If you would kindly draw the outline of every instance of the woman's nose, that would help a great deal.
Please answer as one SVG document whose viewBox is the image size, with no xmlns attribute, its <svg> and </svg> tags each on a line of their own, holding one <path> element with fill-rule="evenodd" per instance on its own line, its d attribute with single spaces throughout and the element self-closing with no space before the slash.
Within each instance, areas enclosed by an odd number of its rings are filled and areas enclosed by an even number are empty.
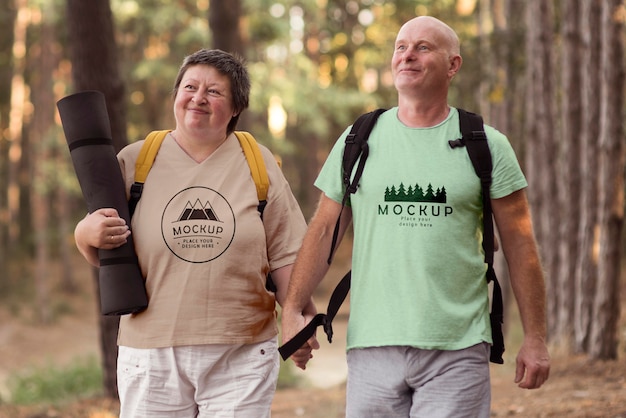
<svg viewBox="0 0 626 418">
<path fill-rule="evenodd" d="M 197 90 L 194 94 L 192 98 L 193 102 L 198 104 L 202 104 L 206 102 L 206 95 L 203 91 L 199 90 Z"/>
</svg>

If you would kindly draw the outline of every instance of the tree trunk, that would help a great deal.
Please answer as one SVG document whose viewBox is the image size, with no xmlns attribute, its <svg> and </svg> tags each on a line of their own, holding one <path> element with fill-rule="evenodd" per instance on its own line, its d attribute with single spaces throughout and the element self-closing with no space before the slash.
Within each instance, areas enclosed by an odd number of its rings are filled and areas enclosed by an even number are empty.
<svg viewBox="0 0 626 418">
<path fill-rule="evenodd" d="M 519 140 L 521 136 L 519 127 L 515 127 L 516 116 L 515 102 L 522 102 L 513 98 L 524 97 L 520 91 L 520 66 L 516 64 L 518 57 L 516 51 L 519 46 L 517 36 L 523 23 L 519 18 L 524 12 L 525 3 L 519 1 L 495 0 L 493 4 L 493 17 L 494 29 L 493 38 L 498 42 L 492 42 L 496 58 L 493 84 L 489 96 L 496 99 L 490 100 L 491 118 L 495 127 L 506 134 L 511 142 L 518 158 L 522 160 L 524 142 Z M 494 253 L 494 263 L 502 289 L 504 305 L 504 320 L 505 332 L 508 323 L 507 319 L 510 307 L 511 290 L 506 260 L 502 251 Z"/>
<path fill-rule="evenodd" d="M 125 91 L 124 84 L 118 65 L 117 51 L 115 42 L 113 20 L 109 0 L 94 0 L 90 1 L 76 0 L 67 0 L 68 31 L 72 69 L 72 77 L 76 91 L 91 90 L 100 90 L 105 96 L 107 109 L 109 116 L 114 146 L 118 151 L 127 144 Z"/>
<path fill-rule="evenodd" d="M 14 29 L 13 64 L 13 72 L 11 86 L 11 111 L 9 117 L 9 126 L 8 133 L 9 145 L 8 154 L 9 158 L 7 207 L 8 217 L 8 236 L 9 242 L 18 243 L 20 236 L 20 209 L 21 195 L 20 175 L 22 159 L 22 138 L 27 90 L 24 75 L 26 67 L 26 39 L 29 17 L 27 0 L 15 0 L 15 6 L 17 13 Z"/>
<path fill-rule="evenodd" d="M 4 132 L 8 132 L 11 109 L 10 103 L 11 99 L 12 62 L 13 62 L 12 54 L 14 42 L 15 12 L 13 3 L 8 1 L 0 3 L 0 129 L 0 266 L 6 266 L 0 270 L 0 289 L 7 285 L 10 279 L 7 266 L 10 258 L 9 253 L 11 247 L 8 240 L 8 196 L 7 192 L 8 188 L 8 152 L 9 138 Z"/>
<path fill-rule="evenodd" d="M 313 186 L 315 180 L 327 155 L 322 145 L 324 142 L 317 132 L 307 132 L 306 137 L 306 147 L 298 147 L 293 157 L 294 174 L 291 178 L 297 178 L 297 198 L 306 220 L 313 216 L 319 197 L 319 190 Z M 320 67 L 322 55 L 319 48 L 318 40 L 323 38 L 322 27 L 319 22 L 326 19 L 326 12 L 323 8 L 302 16 L 306 26 L 303 32 L 303 37 L 302 41 L 305 46 L 304 53 L 314 66 Z M 286 138 L 299 138 L 303 135 L 298 126 L 288 123 Z M 320 118 L 326 117 L 322 114 Z"/>
<path fill-rule="evenodd" d="M 71 214 L 75 212 L 69 203 L 73 199 L 64 187 L 59 187 L 54 195 L 54 212 L 58 223 L 57 230 L 59 242 L 58 248 L 59 248 L 61 283 L 61 288 L 63 292 L 70 293 L 75 293 L 78 288 L 74 271 L 73 260 L 75 253 L 72 249 L 73 245 L 73 232 L 74 228 L 72 223 Z M 56 159 L 59 166 L 66 161 L 56 156 Z"/>
<path fill-rule="evenodd" d="M 474 92 L 476 102 L 485 121 L 496 126 L 492 111 L 493 110 L 491 96 L 490 92 L 497 86 L 497 76 L 498 72 L 497 63 L 499 58 L 497 54 L 492 52 L 494 47 L 491 41 L 491 36 L 495 30 L 495 25 L 491 1 L 481 1 L 477 6 L 476 20 L 477 34 L 479 49 L 478 55 L 482 58 L 479 60 L 481 79 L 477 87 Z"/>
<path fill-rule="evenodd" d="M 208 19 L 213 39 L 213 48 L 220 49 L 227 52 L 234 53 L 244 56 L 244 43 L 240 28 L 241 8 L 241 0 L 210 0 L 208 12 Z"/>
<path fill-rule="evenodd" d="M 67 21 L 72 67 L 72 75 L 76 90 L 98 90 L 104 93 L 110 121 L 113 142 L 117 151 L 127 144 L 126 123 L 126 112 L 123 81 L 119 72 L 111 8 L 108 0 L 67 0 Z M 117 346 L 116 342 L 119 318 L 115 316 L 100 316 L 100 332 L 104 378 L 104 387 L 106 396 L 117 397 L 116 369 L 117 361 Z M 94 269 L 93 279 L 98 290 L 97 270 Z M 98 294 L 97 310 L 100 311 Z"/>
<path fill-rule="evenodd" d="M 624 207 L 624 170 L 625 166 L 623 114 L 624 68 L 623 23 L 618 15 L 622 0 L 605 0 L 603 4 L 601 28 L 602 43 L 601 62 L 601 90 L 600 139 L 599 234 L 599 253 L 598 280 L 595 296 L 589 355 L 594 359 L 617 359 L 618 335 L 618 323 L 620 308 L 620 271 L 621 241 Z"/>
<path fill-rule="evenodd" d="M 577 198 L 580 190 L 581 177 L 579 167 L 581 141 L 581 110 L 582 102 L 581 79 L 582 74 L 580 65 L 581 59 L 580 0 L 563 0 L 562 5 L 562 26 L 561 35 L 562 39 L 561 94 L 561 130 L 559 172 L 566 174 L 559 177 L 558 199 L 560 211 L 557 235 L 559 236 L 559 265 L 556 271 L 558 275 L 551 278 L 556 282 L 555 289 L 559 296 L 556 308 L 558 315 L 556 319 L 553 341 L 569 351 L 573 334 L 573 322 L 575 294 L 575 284 L 574 277 L 577 249 L 577 229 L 580 213 L 580 203 Z"/>
<path fill-rule="evenodd" d="M 51 321 L 50 293 L 50 242 L 49 238 L 50 224 L 50 213 L 49 206 L 53 183 L 49 177 L 47 167 L 50 163 L 50 143 L 53 139 L 55 99 L 51 87 L 53 83 L 52 76 L 58 64 L 58 54 L 54 54 L 55 33 L 52 25 L 46 20 L 44 16 L 50 16 L 50 6 L 43 6 L 44 18 L 40 26 L 39 38 L 40 38 L 39 48 L 32 52 L 34 60 L 38 64 L 31 85 L 32 95 L 31 99 L 35 109 L 32 134 L 34 139 L 29 148 L 30 153 L 31 173 L 30 177 L 32 186 L 30 190 L 31 212 L 35 241 L 35 251 L 36 257 L 34 273 L 36 288 L 38 317 L 40 322 L 47 323 Z"/>
<path fill-rule="evenodd" d="M 601 23 L 601 4 L 596 0 L 583 0 L 581 7 L 581 28 L 583 51 L 581 62 L 584 76 L 581 81 L 583 97 L 582 104 L 583 109 L 581 118 L 582 124 L 580 133 L 581 145 L 578 171 L 582 174 L 579 201 L 581 210 L 578 225 L 578 244 L 575 275 L 574 351 L 580 353 L 587 352 L 589 347 L 589 334 L 591 329 L 593 296 L 596 287 L 598 255 L 597 250 L 598 245 L 597 222 L 598 182 L 599 152 L 597 134 L 600 130 L 600 59 L 601 44 L 599 28 Z"/>
<path fill-rule="evenodd" d="M 221 50 L 245 57 L 245 43 L 240 22 L 242 10 L 241 0 L 210 0 L 208 11 L 208 20 L 212 38 L 212 48 Z M 251 116 L 248 112 L 243 112 L 239 119 L 237 129 L 246 130 L 251 130 L 252 121 Z"/>
<path fill-rule="evenodd" d="M 559 297 L 556 282 L 558 235 L 554 229 L 553 216 L 557 209 L 554 197 L 557 195 L 556 178 L 554 163 L 557 159 L 555 146 L 554 107 L 555 90 L 553 81 L 554 67 L 552 60 L 553 54 L 553 9 L 550 1 L 532 1 L 527 4 L 527 56 L 528 60 L 526 128 L 527 150 L 525 164 L 529 185 L 528 194 L 533 216 L 536 234 L 546 272 L 548 300 L 547 308 L 548 326 L 548 336 L 554 332 Z"/>
</svg>

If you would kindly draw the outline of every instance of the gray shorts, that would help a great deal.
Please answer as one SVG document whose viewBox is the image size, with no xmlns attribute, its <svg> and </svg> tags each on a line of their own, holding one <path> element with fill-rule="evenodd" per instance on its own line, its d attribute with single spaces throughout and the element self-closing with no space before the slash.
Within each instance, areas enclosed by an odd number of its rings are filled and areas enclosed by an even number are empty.
<svg viewBox="0 0 626 418">
<path fill-rule="evenodd" d="M 465 349 L 454 351 L 426 350 L 403 346 L 376 347 L 349 350 L 347 355 L 348 371 L 346 417 L 351 418 L 443 418 L 458 417 L 488 418 L 490 414 L 491 391 L 489 369 L 489 344 L 482 343 Z"/>
</svg>

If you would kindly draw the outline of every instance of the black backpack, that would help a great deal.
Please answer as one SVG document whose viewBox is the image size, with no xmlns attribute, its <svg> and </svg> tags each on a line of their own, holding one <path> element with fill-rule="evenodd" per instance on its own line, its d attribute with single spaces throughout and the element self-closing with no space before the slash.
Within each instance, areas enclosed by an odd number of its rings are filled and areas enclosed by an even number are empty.
<svg viewBox="0 0 626 418">
<path fill-rule="evenodd" d="M 491 348 L 490 362 L 504 364 L 502 356 L 505 350 L 502 328 L 503 320 L 503 305 L 502 292 L 493 267 L 494 255 L 494 230 L 490 194 L 492 160 L 481 116 L 458 108 L 462 138 L 448 141 L 452 148 L 464 146 L 467 150 L 475 171 L 481 182 L 483 210 L 483 246 L 487 267 L 486 280 L 493 283 L 492 307 L 490 316 L 493 344 Z M 343 183 L 346 189 L 342 201 L 342 211 L 350 194 L 355 193 L 369 152 L 367 140 L 379 116 L 386 109 L 377 110 L 361 115 L 355 122 L 346 138 L 342 166 Z M 333 340 L 332 321 L 350 289 L 351 271 L 349 271 L 338 284 L 331 295 L 326 314 L 320 313 L 295 336 L 278 349 L 282 357 L 285 361 L 314 334 L 317 327 L 322 325 L 330 343 Z M 340 214 L 334 230 L 328 263 L 330 264 L 336 246 L 341 214 Z M 352 179 L 351 174 L 358 159 L 359 163 Z"/>
</svg>

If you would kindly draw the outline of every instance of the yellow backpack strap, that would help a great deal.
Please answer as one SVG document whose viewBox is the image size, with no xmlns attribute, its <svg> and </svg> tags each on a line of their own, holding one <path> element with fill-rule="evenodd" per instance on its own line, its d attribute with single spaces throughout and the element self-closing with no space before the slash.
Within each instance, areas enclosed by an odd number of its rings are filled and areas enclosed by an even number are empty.
<svg viewBox="0 0 626 418">
<path fill-rule="evenodd" d="M 249 166 L 251 175 L 257 188 L 257 193 L 259 202 L 258 209 L 262 220 L 264 210 L 267 203 L 267 195 L 270 183 L 265 164 L 261 151 L 255 139 L 250 133 L 243 131 L 235 131 L 235 134 L 240 143 Z M 268 272 L 265 286 L 268 291 L 276 293 L 277 288 L 271 276 Z M 278 159 L 277 162 L 280 166 Z"/>
<path fill-rule="evenodd" d="M 251 174 L 256 186 L 259 203 L 258 209 L 262 216 L 264 208 L 267 203 L 267 195 L 269 187 L 269 178 L 267 174 L 266 167 L 259 147 L 255 139 L 250 133 L 243 131 L 236 131 L 235 134 L 240 143 L 246 157 L 250 170 Z"/>
<path fill-rule="evenodd" d="M 153 131 L 148 134 L 141 149 L 135 164 L 135 182 L 144 183 L 164 139 L 167 134 L 172 131 L 168 130 L 162 130 L 160 131 Z"/>
<path fill-rule="evenodd" d="M 150 170 L 163 141 L 166 136 L 172 130 L 161 130 L 159 131 L 153 131 L 149 133 L 144 142 L 137 158 L 135 165 L 135 173 L 134 184 L 131 186 L 129 204 L 130 217 L 132 218 L 136 206 L 141 197 L 144 183 Z"/>
<path fill-rule="evenodd" d="M 267 195 L 270 183 L 264 160 L 257 142 L 250 133 L 243 131 L 235 131 L 234 133 L 239 141 L 249 166 L 251 175 L 256 186 L 259 203 L 258 210 L 262 220 L 264 210 L 267 203 Z M 265 287 L 268 291 L 276 293 L 277 288 L 271 276 L 271 272 L 267 274 Z M 277 161 L 280 167 L 280 161 Z"/>
</svg>

